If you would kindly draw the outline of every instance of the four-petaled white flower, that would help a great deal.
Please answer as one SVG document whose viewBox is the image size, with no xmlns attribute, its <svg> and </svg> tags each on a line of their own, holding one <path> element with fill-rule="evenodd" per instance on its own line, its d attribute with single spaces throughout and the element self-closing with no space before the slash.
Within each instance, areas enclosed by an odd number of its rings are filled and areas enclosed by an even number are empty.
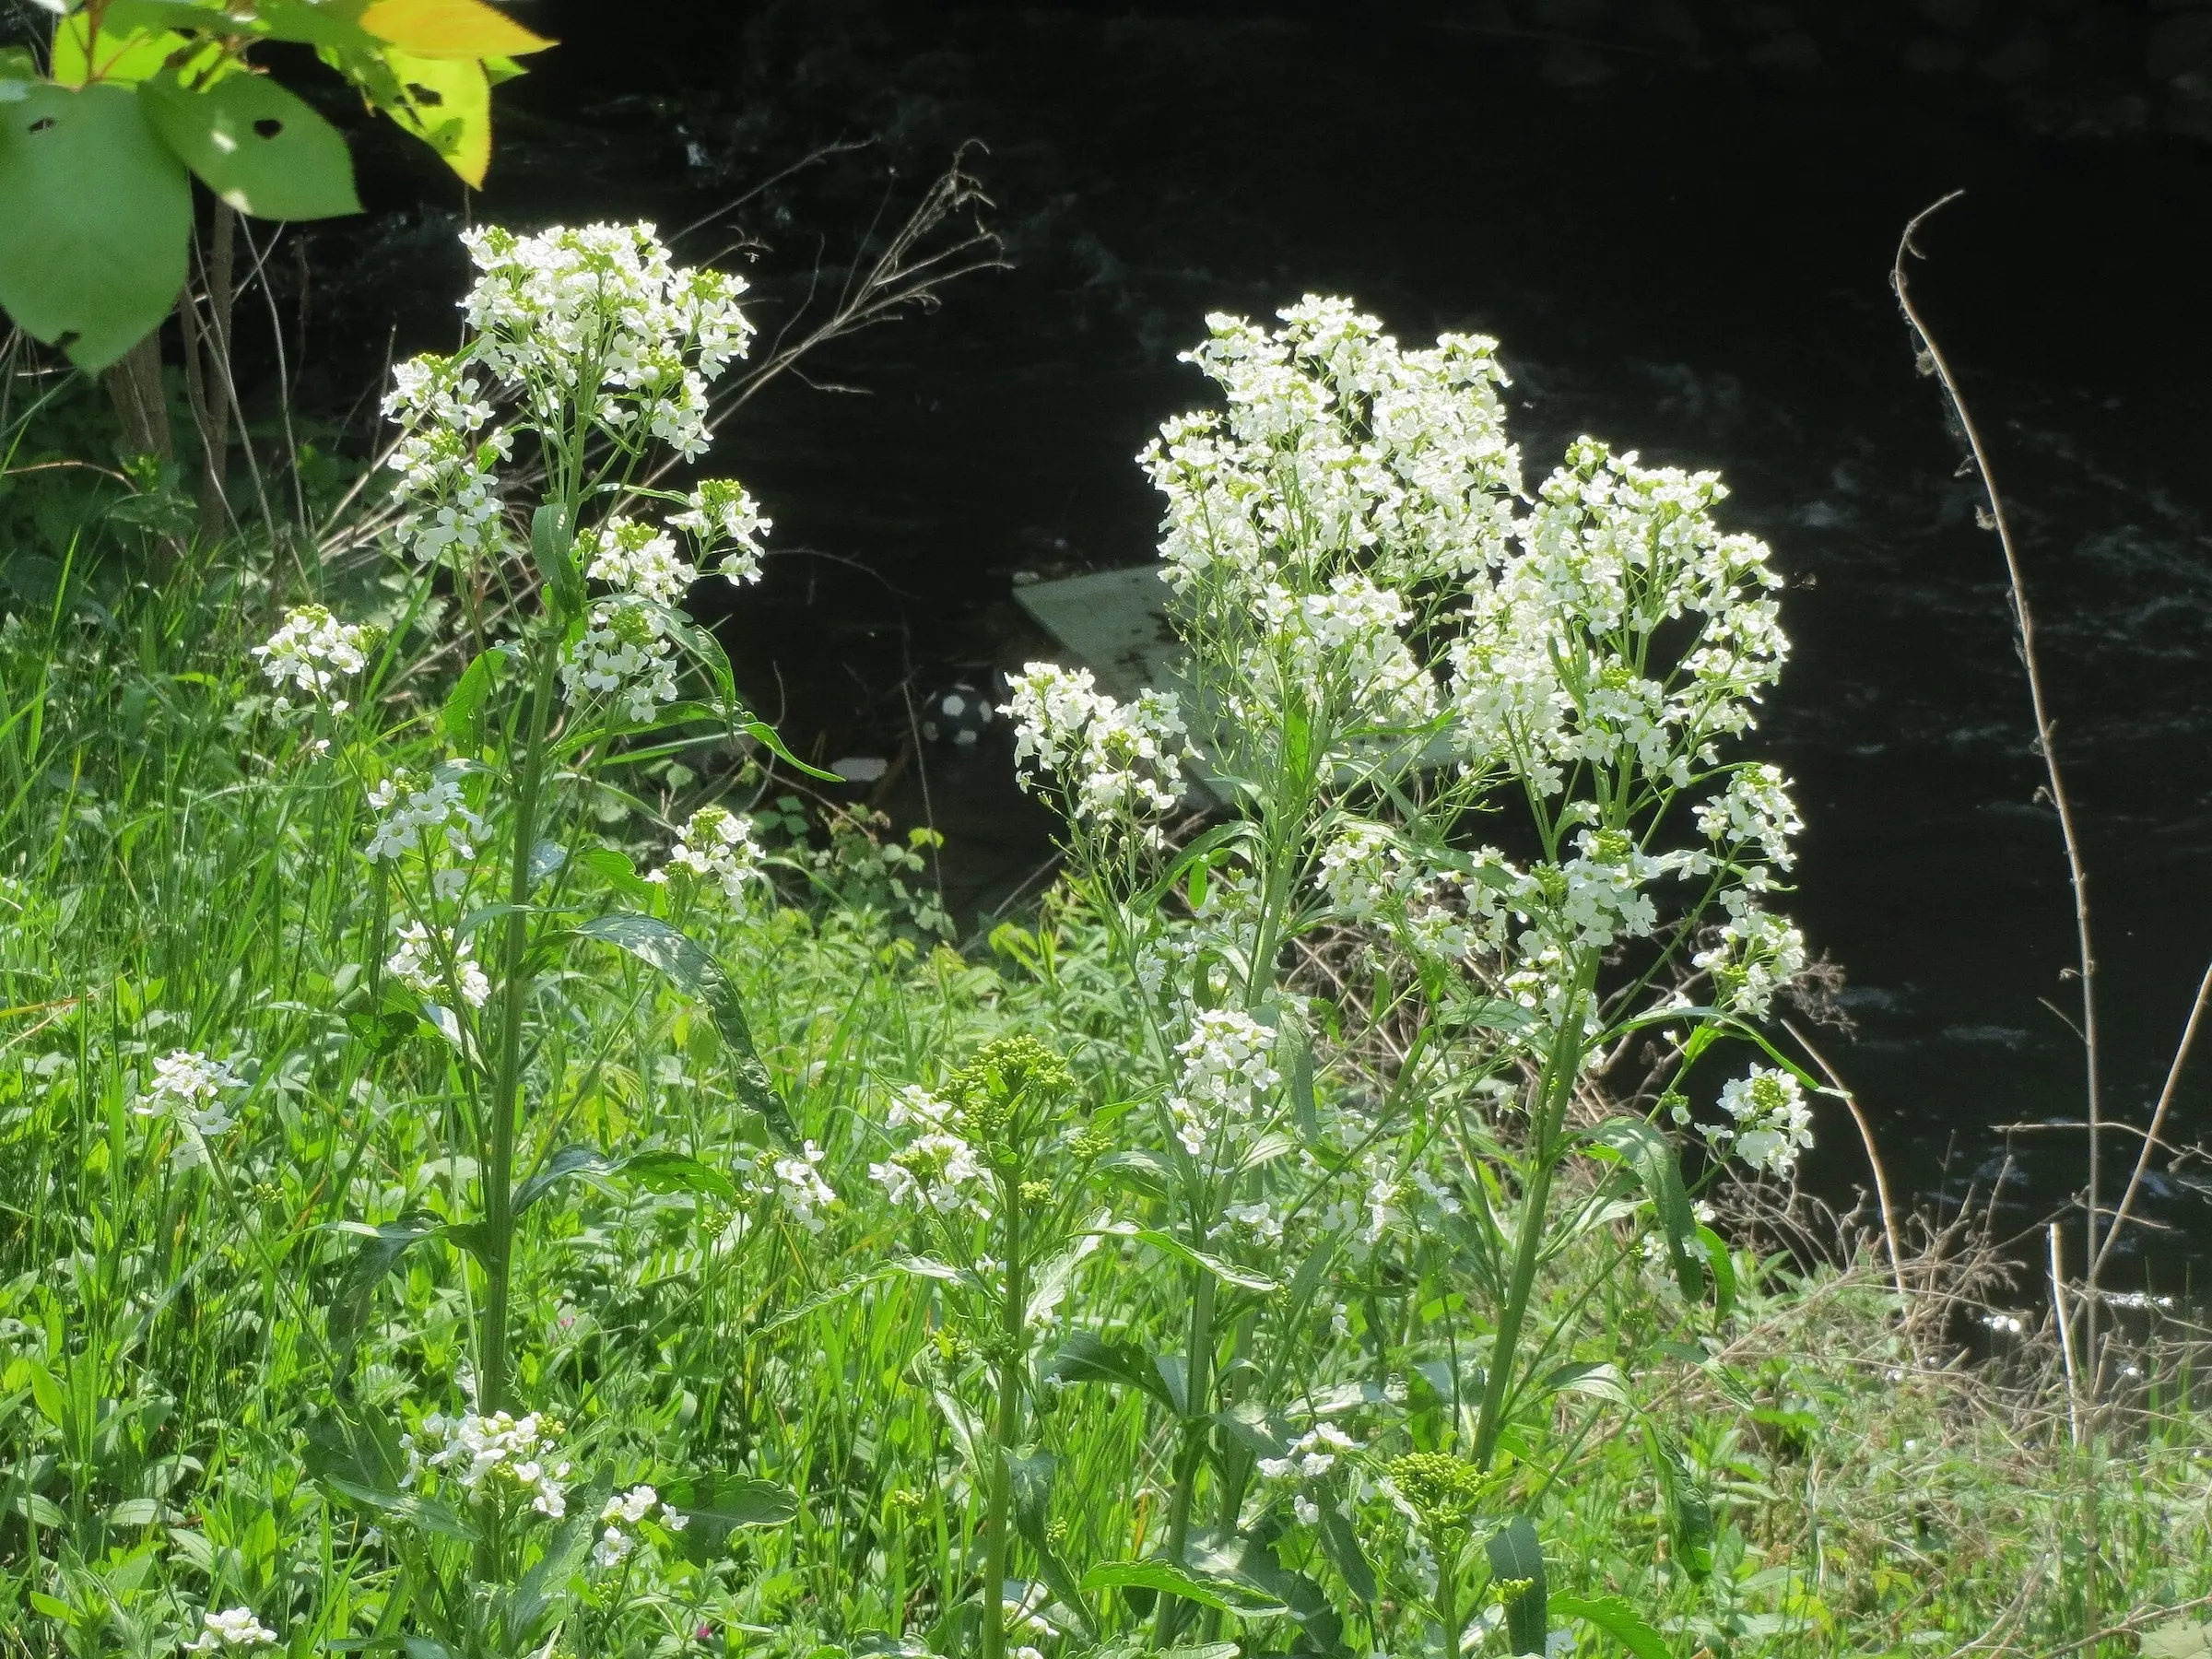
<svg viewBox="0 0 2212 1659">
<path fill-rule="evenodd" d="M 1704 1131 L 1718 1147 L 1729 1148 L 1751 1169 L 1780 1175 L 1790 1174 L 1801 1151 L 1811 1147 L 1810 1114 L 1796 1077 L 1779 1068 L 1755 1067 L 1745 1077 L 1724 1084 L 1719 1102 L 1735 1121 L 1734 1127 L 1709 1127 Z"/>
<path fill-rule="evenodd" d="M 235 1607 L 217 1612 L 203 1612 L 201 1633 L 196 1639 L 184 1644 L 182 1651 L 198 1653 L 211 1653 L 229 1649 L 248 1649 L 274 1645 L 279 1641 L 275 1631 L 262 1625 L 249 1607 Z"/>
<path fill-rule="evenodd" d="M 208 1166 L 213 1160 L 209 1144 L 237 1126 L 223 1098 L 227 1092 L 246 1087 L 228 1065 L 196 1051 L 178 1049 L 154 1062 L 152 1077 L 133 1110 L 139 1116 L 170 1118 L 180 1135 L 171 1157 L 173 1167 L 182 1170 Z"/>
<path fill-rule="evenodd" d="M 838 1195 L 819 1172 L 825 1151 L 809 1138 L 797 1154 L 762 1154 L 750 1187 L 754 1193 L 779 1205 L 794 1223 L 811 1234 L 819 1234 L 828 1227 L 824 1212 L 838 1204 Z"/>
<path fill-rule="evenodd" d="M 732 902 L 743 900 L 751 884 L 764 880 L 762 850 L 753 837 L 750 818 L 712 805 L 697 811 L 680 830 L 665 865 L 646 878 L 655 883 L 679 882 L 715 887 Z"/>
<path fill-rule="evenodd" d="M 455 994 L 471 1007 L 481 1007 L 489 996 L 489 981 L 474 959 L 469 940 L 456 939 L 450 930 L 435 928 L 419 922 L 409 922 L 401 927 L 395 950 L 386 962 L 386 971 L 409 989 L 425 997 L 442 998 Z"/>
<path fill-rule="evenodd" d="M 593 694 L 608 696 L 633 724 L 651 723 L 659 705 L 674 702 L 678 695 L 673 650 L 661 618 L 642 603 L 618 599 L 594 605 L 584 632 L 571 645 L 559 669 L 568 699 L 574 702 Z"/>
<path fill-rule="evenodd" d="M 290 609 L 280 628 L 263 644 L 253 648 L 252 654 L 260 660 L 265 678 L 279 688 L 288 684 L 315 700 L 324 700 L 341 678 L 362 671 L 377 633 L 369 627 L 341 623 L 325 606 L 312 605 Z M 328 699 L 333 713 L 344 713 L 350 704 L 341 697 Z M 281 714 L 292 706 L 288 697 L 279 694 L 273 706 Z"/>
<path fill-rule="evenodd" d="M 407 1461 L 403 1479 L 411 1485 L 429 1475 L 455 1484 L 470 1504 L 525 1505 L 530 1511 L 556 1521 L 564 1517 L 570 1463 L 556 1460 L 558 1430 L 535 1412 L 518 1418 L 501 1410 L 489 1415 L 429 1413 L 399 1442 Z"/>
</svg>

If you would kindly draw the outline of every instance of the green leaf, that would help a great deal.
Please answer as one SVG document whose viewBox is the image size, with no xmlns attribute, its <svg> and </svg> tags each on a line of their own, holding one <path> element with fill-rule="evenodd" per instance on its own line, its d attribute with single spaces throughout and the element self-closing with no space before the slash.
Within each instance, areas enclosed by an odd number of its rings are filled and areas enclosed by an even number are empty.
<svg viewBox="0 0 2212 1659">
<path fill-rule="evenodd" d="M 61 345 L 77 368 L 94 371 L 114 361 L 157 326 L 174 305 L 183 284 L 193 209 L 186 171 L 149 126 L 136 94 L 111 85 L 76 90 L 39 84 L 0 109 L 0 303 L 28 334 L 43 342 Z"/>
<path fill-rule="evenodd" d="M 782 1524 L 797 1515 L 800 1501 L 793 1491 L 773 1482 L 751 1477 L 701 1476 L 673 1483 L 668 1491 L 669 1501 L 680 1513 L 725 1532 L 735 1528 Z"/>
<path fill-rule="evenodd" d="M 1703 1269 L 1698 1254 L 1690 1250 L 1698 1224 L 1681 1176 L 1672 1142 L 1656 1128 L 1641 1120 L 1623 1117 L 1607 1120 L 1592 1132 L 1593 1142 L 1609 1149 L 1634 1172 L 1653 1205 L 1682 1294 L 1694 1302 L 1704 1289 Z"/>
<path fill-rule="evenodd" d="M 666 1149 L 641 1152 L 622 1160 L 616 1168 L 619 1173 L 656 1192 L 684 1191 L 713 1196 L 726 1203 L 735 1203 L 738 1193 L 727 1176 L 694 1158 Z"/>
<path fill-rule="evenodd" d="M 327 1313 L 327 1328 L 332 1346 L 338 1352 L 341 1375 L 350 1373 L 353 1353 L 367 1321 L 369 1304 L 376 1288 L 407 1252 L 417 1244 L 438 1236 L 445 1230 L 433 1215 L 418 1211 L 379 1227 L 361 1229 L 363 1242 L 347 1264 Z"/>
<path fill-rule="evenodd" d="M 1234 1598 L 1226 1589 L 1206 1582 L 1165 1560 L 1151 1559 L 1098 1564 L 1084 1575 L 1081 1587 L 1086 1591 L 1141 1589 L 1173 1595 L 1220 1612 L 1260 1614 L 1283 1610 L 1262 1603 L 1240 1587 Z"/>
<path fill-rule="evenodd" d="M 1726 1319 L 1733 1313 L 1736 1300 L 1737 1282 L 1732 1253 L 1726 1241 L 1709 1226 L 1700 1225 L 1696 1231 L 1696 1237 L 1703 1251 L 1708 1267 L 1712 1277 L 1716 1311 L 1721 1319 Z"/>
<path fill-rule="evenodd" d="M 561 508 L 557 503 L 547 503 L 535 510 L 532 522 L 532 552 L 558 615 L 570 618 L 582 611 L 585 593 L 573 558 L 573 537 Z"/>
<path fill-rule="evenodd" d="M 534 1173 L 513 1189 L 511 1203 L 511 1215 L 517 1218 L 560 1182 L 571 1176 L 603 1174 L 617 1167 L 594 1147 L 571 1144 L 559 1148 L 548 1156 Z"/>
<path fill-rule="evenodd" d="M 1271 1547 L 1253 1537 L 1208 1531 L 1194 1531 L 1184 1549 L 1184 1563 L 1205 1582 L 1243 1591 L 1286 1610 L 1304 1630 L 1299 1647 L 1307 1652 L 1335 1653 L 1341 1649 L 1341 1620 L 1320 1584 L 1310 1576 L 1283 1567 Z M 1247 1607 L 1247 1616 L 1259 1609 Z"/>
<path fill-rule="evenodd" d="M 481 749 L 484 740 L 483 711 L 497 675 L 506 659 L 505 650 L 495 646 L 477 653 L 449 692 L 441 715 L 441 728 L 451 747 L 465 752 Z"/>
<path fill-rule="evenodd" d="M 218 196 L 241 212 L 269 219 L 309 220 L 360 212 L 350 156 L 343 136 L 302 100 L 266 76 L 232 73 L 198 90 L 186 87 L 171 73 L 147 79 L 139 89 L 148 120 L 165 142 Z"/>
<path fill-rule="evenodd" d="M 587 921 L 576 930 L 578 936 L 612 945 L 660 970 L 680 988 L 704 1002 L 726 1047 L 732 1066 L 734 1088 L 742 1104 L 759 1113 L 773 1132 L 787 1142 L 795 1138 L 789 1113 L 757 1052 L 742 1002 L 719 963 L 710 953 L 668 923 L 639 912 L 618 912 Z"/>
<path fill-rule="evenodd" d="M 1546 1567 L 1540 1540 L 1527 1516 L 1516 1516 L 1484 1544 L 1494 1581 L 1525 1581 L 1529 1587 L 1504 1604 L 1508 1634 L 1513 1654 L 1545 1654 L 1548 1630 Z"/>
<path fill-rule="evenodd" d="M 1702 1580 L 1713 1571 L 1714 1524 L 1710 1502 L 1671 1437 L 1648 1420 L 1642 1433 L 1648 1462 L 1653 1470 L 1665 1509 L 1675 1558 L 1693 1579 Z"/>
<path fill-rule="evenodd" d="M 1243 1268 L 1208 1253 L 1198 1250 L 1170 1233 L 1157 1230 L 1139 1230 L 1130 1236 L 1198 1266 L 1224 1283 L 1260 1294 L 1271 1294 L 1282 1288 L 1277 1281 L 1253 1270 Z"/>
<path fill-rule="evenodd" d="M 1371 1606 L 1376 1600 L 1380 1589 L 1372 1568 L 1366 1558 L 1349 1519 L 1334 1502 L 1322 1505 L 1320 1533 L 1323 1548 L 1343 1577 L 1347 1589 L 1359 1601 Z"/>
<path fill-rule="evenodd" d="M 255 22 L 267 38 L 311 45 L 337 52 L 370 53 L 380 50 L 382 43 L 336 9 L 317 0 L 255 0 Z"/>
<path fill-rule="evenodd" d="M 1110 1342 L 1092 1333 L 1074 1333 L 1044 1366 L 1045 1375 L 1065 1382 L 1088 1382 L 1116 1383 L 1135 1387 L 1180 1415 L 1181 1407 L 1171 1394 L 1150 1355 L 1136 1344 Z"/>
<path fill-rule="evenodd" d="M 1639 1659 L 1672 1659 L 1671 1650 L 1665 1641 L 1644 1620 L 1631 1603 L 1617 1594 L 1589 1597 L 1560 1595 L 1551 1597 L 1550 1612 L 1563 1618 L 1580 1618 L 1603 1630 Z"/>
<path fill-rule="evenodd" d="M 155 26 L 149 28 L 130 14 L 137 9 L 124 0 L 101 15 L 96 35 L 88 10 L 77 9 L 56 24 L 50 49 L 52 81 L 65 88 L 79 88 L 97 82 L 118 88 L 129 87 L 162 71 L 172 54 L 191 44 L 187 38 Z M 112 18 L 115 11 L 125 15 Z"/>
<path fill-rule="evenodd" d="M 442 1504 L 409 1494 L 391 1492 L 361 1484 L 344 1476 L 324 1476 L 324 1484 L 350 1500 L 416 1530 L 472 1544 L 478 1540 L 476 1531 L 462 1515 Z"/>
<path fill-rule="evenodd" d="M 634 900 L 650 901 L 658 890 L 655 885 L 637 874 L 634 865 L 628 855 L 613 848 L 595 846 L 581 850 L 573 856 L 579 865 L 597 876 L 611 888 Z"/>
<path fill-rule="evenodd" d="M 747 719 L 738 723 L 737 729 L 751 736 L 787 765 L 800 772 L 818 780 L 844 782 L 836 773 L 824 771 L 800 759 L 791 752 L 772 727 L 759 720 Z"/>
<path fill-rule="evenodd" d="M 1016 1529 L 1030 1547 L 1038 1562 L 1040 1575 L 1056 1597 L 1073 1612 L 1086 1639 L 1096 1638 L 1096 1623 L 1080 1586 L 1051 1541 L 1049 1526 L 1049 1502 L 1057 1464 L 1050 1453 L 1032 1450 L 1024 1455 L 1006 1453 Z"/>
<path fill-rule="evenodd" d="M 1608 1362 L 1579 1362 L 1559 1366 L 1544 1378 L 1541 1387 L 1546 1394 L 1566 1392 L 1575 1392 L 1633 1410 L 1635 1404 L 1618 1368 Z"/>
</svg>

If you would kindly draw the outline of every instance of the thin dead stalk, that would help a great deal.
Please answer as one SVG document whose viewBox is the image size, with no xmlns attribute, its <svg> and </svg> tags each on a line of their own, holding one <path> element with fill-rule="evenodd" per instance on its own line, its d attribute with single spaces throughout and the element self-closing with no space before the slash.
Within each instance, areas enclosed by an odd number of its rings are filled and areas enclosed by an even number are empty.
<svg viewBox="0 0 2212 1659">
<path fill-rule="evenodd" d="M 2159 1132 L 2175 1098 L 2178 1085 L 2212 994 L 2212 965 L 2208 965 L 2187 1020 L 2143 1140 L 2143 1144 L 2103 1242 L 2090 1266 L 2089 1282 L 2093 1288 L 2099 1271 L 2126 1222 L 2145 1182 L 2153 1149 L 2159 1145 Z"/>
<path fill-rule="evenodd" d="M 1860 1136 L 1872 1171 L 1894 1288 L 1900 1300 L 1900 1315 L 1909 1324 L 1912 1300 L 1904 1277 L 1898 1224 L 1884 1166 L 1870 1124 L 1853 1092 L 1842 1081 L 1826 1058 L 1795 1024 L 1784 1018 L 1783 1026 L 1818 1066 L 1848 1110 Z"/>
<path fill-rule="evenodd" d="M 2019 652 L 2025 670 L 2048 791 L 2059 818 L 2074 900 L 2081 998 L 2080 1037 L 2084 1047 L 2088 1139 L 2086 1248 L 2085 1346 L 2093 1369 L 2097 1346 L 2095 1288 L 2102 1255 L 2099 1243 L 2102 1123 L 2095 978 L 2088 874 L 2073 810 L 2057 756 L 2023 569 L 1980 431 L 1936 340 L 1910 296 L 1906 259 L 1925 257 L 1913 241 L 1922 225 L 1965 193 L 1955 190 L 1916 214 L 1903 229 L 1893 264 L 1890 282 L 1904 317 L 1917 342 L 1920 371 L 1936 377 L 1959 421 L 1988 504 L 1978 520 L 1996 533 L 2005 559 Z"/>
</svg>

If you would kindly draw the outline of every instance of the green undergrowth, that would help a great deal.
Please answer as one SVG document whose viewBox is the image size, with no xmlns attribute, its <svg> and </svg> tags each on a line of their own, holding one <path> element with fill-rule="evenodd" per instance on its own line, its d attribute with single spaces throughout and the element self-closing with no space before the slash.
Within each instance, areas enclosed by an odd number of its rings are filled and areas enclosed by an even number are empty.
<svg viewBox="0 0 2212 1659">
<path fill-rule="evenodd" d="M 303 759 L 299 726 L 275 721 L 247 651 L 271 618 L 253 585 L 205 580 L 178 596 L 10 618 L 0 640 L 0 1653 L 173 1653 L 206 1607 L 250 1605 L 300 1653 L 376 1632 L 397 1571 L 379 1530 L 312 1476 L 335 1408 L 391 1415 L 448 1401 L 473 1342 L 462 1252 L 422 1248 L 363 1279 L 362 1230 L 443 1208 L 474 1169 L 449 1120 L 451 1059 L 437 1041 L 358 1017 L 377 899 L 361 860 L 362 800 Z M 785 869 L 779 899 L 694 928 L 735 981 L 791 1124 L 840 1198 L 820 1233 L 742 1202 L 763 1128 L 735 1091 L 716 1026 L 632 958 L 606 950 L 564 967 L 557 997 L 595 1015 L 560 1054 L 567 1116 L 531 1127 L 518 1170 L 561 1144 L 682 1154 L 729 1177 L 727 1194 L 582 1174 L 548 1190 L 524 1218 L 516 1282 L 519 1391 L 617 1484 L 769 1483 L 797 1504 L 688 1531 L 658 1587 L 603 1619 L 580 1607 L 561 1651 L 599 1653 L 960 1652 L 985 1500 L 936 1392 L 964 1359 L 908 1258 L 912 1232 L 873 1180 L 888 1102 L 907 1084 L 935 1086 L 989 1041 L 1030 1035 L 1065 1057 L 1100 1130 L 1164 1079 L 1133 1043 L 1098 923 L 1060 899 L 963 955 L 930 940 L 846 859 Z M 1635 1260 L 1618 1270 L 1639 1283 L 1577 1356 L 1599 1381 L 1559 1395 L 1560 1461 L 1514 1473 L 1521 1498 L 1541 1496 L 1553 1593 L 1627 1597 L 1676 1655 L 2135 1653 L 2133 1632 L 2082 1647 L 2086 1623 L 2148 1630 L 2212 1590 L 2211 1444 L 2179 1370 L 2146 1383 L 2092 1454 L 2074 1448 L 2060 1385 L 2032 1338 L 2000 1363 L 1909 1340 L 1885 1269 L 1862 1253 L 1817 1265 L 1736 1250 L 1735 1307 L 1686 1344 L 1652 1324 L 1672 1281 Z M 1046 1528 L 1071 1559 L 1136 1560 L 1159 1538 L 1172 1450 L 1135 1391 L 1066 1385 L 1041 1392 L 1041 1437 L 1060 1461 Z M 1324 1341 L 1331 1420 L 1364 1447 L 1431 1444 L 1460 1406 L 1355 1307 Z M 152 1059 L 182 1047 L 229 1059 L 250 1085 L 223 1158 L 186 1169 L 133 1105 Z M 1116 1238 L 1092 1257 L 1086 1319 L 1156 1352 L 1177 1305 L 1135 1238 Z M 1662 1491 L 1638 1434 L 1574 1432 L 1582 1412 L 1636 1415 L 1679 1446 L 1679 1491 Z M 1386 1599 L 1345 1641 L 1360 1651 L 1418 1646 Z M 606 842 L 665 841 L 643 785 Z M 1134 1643 L 1149 1593 L 1128 1585 L 1100 1599 Z M 1288 1640 L 1262 1618 L 1240 1640 L 1255 1655 Z M 1575 1652 L 1622 1651 L 1585 1626 Z"/>
</svg>

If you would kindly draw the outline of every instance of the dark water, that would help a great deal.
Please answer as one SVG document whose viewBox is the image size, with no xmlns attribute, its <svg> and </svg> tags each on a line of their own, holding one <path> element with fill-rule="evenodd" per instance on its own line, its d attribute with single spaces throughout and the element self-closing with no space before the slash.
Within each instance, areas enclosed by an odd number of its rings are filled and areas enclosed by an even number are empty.
<svg viewBox="0 0 2212 1659">
<path fill-rule="evenodd" d="M 832 280 L 876 214 L 894 221 L 958 142 L 974 136 L 1013 269 L 961 282 L 940 311 L 830 349 L 811 374 L 849 393 L 784 383 L 747 410 L 715 458 L 766 500 L 786 558 L 728 625 L 753 694 L 814 755 L 894 754 L 908 732 L 907 697 L 1036 651 L 1008 599 L 1014 571 L 1062 573 L 1147 559 L 1156 509 L 1130 458 L 1159 418 L 1201 398 L 1198 377 L 1173 361 L 1214 308 L 1263 313 L 1310 290 L 1349 293 L 1408 340 L 1468 327 L 1498 335 L 1518 385 L 1517 430 L 1534 477 L 1576 431 L 1728 477 L 1731 522 L 1774 543 L 1797 653 L 1762 737 L 1797 779 L 1807 822 L 1795 909 L 1814 943 L 1847 967 L 1855 1034 L 1828 1048 L 1874 1114 L 1894 1172 L 1922 1200 L 1994 1175 L 2006 1124 L 2079 1115 L 2079 1049 L 2050 1003 L 2072 1010 L 2070 905 L 2006 618 L 2002 567 L 1931 383 L 1918 378 L 1885 284 L 1902 220 L 1949 188 L 1970 192 L 1929 233 L 1918 292 L 1965 379 L 2017 520 L 2094 879 L 2111 1110 L 2144 1119 L 2212 945 L 2212 488 L 2204 473 L 2212 156 L 2138 76 L 2147 16 L 2053 1 L 2041 81 L 1904 74 L 1932 29 L 1908 7 L 1815 53 L 1729 36 L 1725 18 L 1783 8 L 1711 7 L 1694 51 L 1603 5 L 1134 13 L 822 5 L 734 7 L 707 24 L 689 7 L 539 8 L 567 43 L 513 91 L 486 218 L 647 217 L 679 225 L 830 138 L 880 135 L 757 197 L 733 221 L 758 238 L 763 315 L 794 306 L 818 256 Z M 961 919 L 999 901 L 1049 851 L 1049 824 L 1008 787 L 1006 756 L 924 753 L 886 800 L 909 821 L 929 810 L 952 838 L 946 870 Z M 323 312 L 386 316 L 428 343 L 461 280 L 441 217 L 416 203 L 406 215 L 319 236 Z M 2081 1135 L 2018 1134 L 2010 1218 L 2024 1227 L 2065 1204 L 2081 1180 Z M 2212 1206 L 2169 1182 L 2151 1209 L 2186 1232 L 2148 1246 L 2165 1277 L 2212 1244 Z M 1846 1193 L 1865 1166 L 1841 1114 L 1823 1119 L 1819 1179 Z M 324 343 L 334 384 L 384 350 L 382 324 Z M 396 207 L 421 194 L 421 171 L 393 150 L 377 184 Z M 2195 1140 L 2212 1105 L 2208 1054 L 2171 1132 Z M 2012 41 L 1984 8 L 1925 7 L 1985 19 L 1968 58 Z"/>
</svg>

